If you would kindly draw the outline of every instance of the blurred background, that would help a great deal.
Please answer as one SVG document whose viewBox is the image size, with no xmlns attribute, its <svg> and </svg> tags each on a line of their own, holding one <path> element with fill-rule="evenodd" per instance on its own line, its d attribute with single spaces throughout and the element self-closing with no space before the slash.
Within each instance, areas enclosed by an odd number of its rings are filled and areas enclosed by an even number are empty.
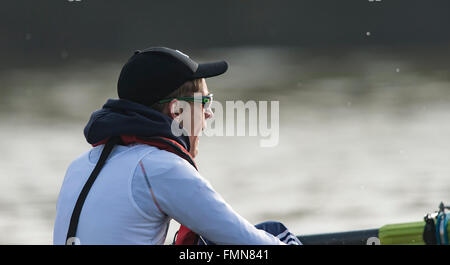
<svg viewBox="0 0 450 265">
<path fill-rule="evenodd" d="M 202 137 L 197 161 L 201 173 L 236 211 L 253 223 L 269 220 L 280 220 L 297 235 L 379 227 L 388 223 L 419 221 L 426 213 L 435 211 L 440 201 L 450 202 L 450 46 L 450 1 L 383 0 L 379 1 L 349 0 L 271 1 L 267 0 L 185 1 L 54 0 L 50 1 L 2 1 L 0 16 L 0 244 L 51 244 L 56 201 L 66 169 L 71 161 L 90 148 L 83 136 L 83 129 L 91 113 L 102 106 L 108 98 L 116 98 L 116 82 L 122 66 L 135 50 L 153 46 L 165 46 L 181 50 L 197 61 L 227 60 L 231 66 L 225 75 L 207 81 L 217 100 L 280 100 L 280 142 L 275 148 L 259 147 L 260 137 Z M 167 239 L 168 244 L 179 225 L 173 221 Z"/>
</svg>

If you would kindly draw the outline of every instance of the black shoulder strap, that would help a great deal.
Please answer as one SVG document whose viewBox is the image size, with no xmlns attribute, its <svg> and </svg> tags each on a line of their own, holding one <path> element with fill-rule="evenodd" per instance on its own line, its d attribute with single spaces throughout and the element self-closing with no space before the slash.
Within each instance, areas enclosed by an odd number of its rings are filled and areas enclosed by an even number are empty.
<svg viewBox="0 0 450 265">
<path fill-rule="evenodd" d="M 113 148 L 117 144 L 121 142 L 120 137 L 111 137 L 107 142 L 104 147 L 99 159 L 94 169 L 90 175 L 81 192 L 80 193 L 73 211 L 72 214 L 68 231 L 66 238 L 66 245 L 70 238 L 75 238 L 80 215 L 83 205 L 88 194 L 92 186 L 110 154 Z"/>
</svg>

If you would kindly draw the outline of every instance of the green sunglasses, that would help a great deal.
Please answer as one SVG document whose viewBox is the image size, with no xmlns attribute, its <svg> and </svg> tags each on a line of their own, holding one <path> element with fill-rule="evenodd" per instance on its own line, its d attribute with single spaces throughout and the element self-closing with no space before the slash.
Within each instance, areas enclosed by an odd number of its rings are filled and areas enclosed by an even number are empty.
<svg viewBox="0 0 450 265">
<path fill-rule="evenodd" d="M 209 107 L 213 100 L 213 94 L 210 94 L 206 96 L 202 96 L 201 101 L 200 101 L 200 97 L 177 97 L 169 98 L 158 101 L 158 103 L 162 104 L 165 103 L 170 102 L 171 100 L 175 99 L 192 102 L 197 102 L 201 102 L 203 107 L 205 107 L 206 104 L 208 108 Z"/>
</svg>

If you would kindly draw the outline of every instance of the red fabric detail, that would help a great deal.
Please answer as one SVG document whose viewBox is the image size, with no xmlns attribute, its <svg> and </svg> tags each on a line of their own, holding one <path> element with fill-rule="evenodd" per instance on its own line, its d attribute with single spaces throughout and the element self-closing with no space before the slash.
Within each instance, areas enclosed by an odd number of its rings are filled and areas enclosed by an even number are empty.
<svg viewBox="0 0 450 265">
<path fill-rule="evenodd" d="M 91 145 L 94 147 L 97 147 L 95 146 L 106 144 L 109 138 L 107 138 L 97 143 Z"/>
<path fill-rule="evenodd" d="M 162 150 L 165 150 L 173 153 L 179 155 L 177 150 L 175 150 L 172 146 L 156 141 L 142 139 L 136 136 L 125 135 L 121 135 L 121 140 L 122 138 L 123 143 L 127 145 L 133 143 L 141 143 L 146 144 L 157 147 Z M 194 160 L 190 153 L 181 145 L 177 142 L 171 139 L 163 137 L 159 137 L 174 144 L 178 146 L 183 152 L 184 153 L 190 157 L 194 163 L 196 165 Z M 101 145 L 106 144 L 109 138 L 107 138 L 97 143 L 91 145 L 94 147 Z"/>
<path fill-rule="evenodd" d="M 146 144 L 157 147 L 162 150 L 165 150 L 171 152 L 175 152 L 174 148 L 169 145 L 162 143 L 158 141 L 146 140 L 139 138 L 135 136 L 128 136 L 122 135 L 121 138 L 125 145 L 126 144 L 127 145 L 133 143 L 141 143 Z M 166 140 L 170 140 L 171 142 L 175 142 L 185 153 L 189 153 L 184 149 L 184 147 L 180 145 L 176 142 L 166 138 L 160 137 Z"/>
<path fill-rule="evenodd" d="M 121 135 L 121 139 L 123 143 L 127 145 L 133 143 L 141 143 L 146 144 L 157 147 L 159 149 L 168 151 L 177 155 L 181 157 L 179 153 L 176 149 L 169 145 L 158 141 L 146 140 L 136 137 L 138 136 Z M 183 225 L 181 225 L 176 238 L 175 245 L 197 245 L 199 236 L 188 228 Z M 168 141 L 178 146 L 182 152 L 188 155 L 192 160 L 196 166 L 195 162 L 190 153 L 181 145 L 177 142 L 171 139 L 163 137 L 159 137 Z M 93 145 L 94 147 L 100 145 L 105 144 L 109 138 L 107 138 Z"/>
<path fill-rule="evenodd" d="M 157 141 L 143 139 L 136 136 L 121 135 L 122 140 L 126 145 L 137 142 L 154 146 L 162 150 L 165 150 L 175 154 L 179 156 L 178 151 L 179 150 L 177 150 L 171 146 L 161 142 Z M 189 152 L 181 145 L 177 142 L 171 139 L 163 137 L 158 137 L 160 138 L 169 141 L 179 147 L 180 150 L 185 154 L 189 156 L 194 163 L 194 164 L 197 169 L 197 166 L 193 158 Z"/>
<path fill-rule="evenodd" d="M 157 201 L 152 189 L 151 187 L 150 189 L 150 193 L 151 191 L 152 198 L 159 211 L 163 214 L 166 215 L 162 210 L 158 202 Z M 143 164 L 141 159 L 141 161 L 139 161 L 139 164 L 143 173 L 146 178 L 147 178 L 147 174 Z"/>
<path fill-rule="evenodd" d="M 185 226 L 181 225 L 179 230 L 178 231 L 177 237 L 176 240 L 175 245 L 196 245 L 198 242 L 198 235 Z"/>
</svg>

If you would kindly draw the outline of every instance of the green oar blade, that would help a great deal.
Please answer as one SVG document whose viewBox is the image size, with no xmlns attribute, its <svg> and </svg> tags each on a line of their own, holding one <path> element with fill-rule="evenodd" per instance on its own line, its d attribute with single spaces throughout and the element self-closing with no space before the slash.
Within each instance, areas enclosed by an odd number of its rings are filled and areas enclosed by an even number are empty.
<svg viewBox="0 0 450 265">
<path fill-rule="evenodd" d="M 381 245 L 424 245 L 425 243 L 423 239 L 423 233 L 425 225 L 424 221 L 420 222 L 416 222 L 396 224 L 389 224 L 384 226 L 379 229 L 379 238 Z"/>
</svg>

